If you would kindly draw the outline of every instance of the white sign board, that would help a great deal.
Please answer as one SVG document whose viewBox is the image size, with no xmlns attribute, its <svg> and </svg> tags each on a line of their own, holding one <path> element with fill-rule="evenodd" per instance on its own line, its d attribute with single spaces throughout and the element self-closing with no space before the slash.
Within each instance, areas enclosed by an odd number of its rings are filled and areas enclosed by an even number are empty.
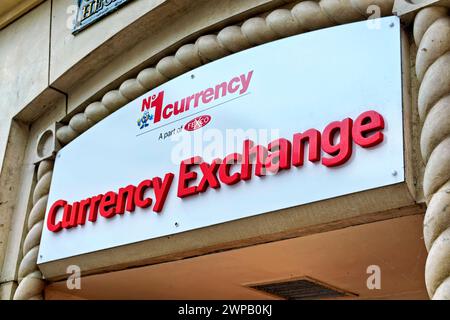
<svg viewBox="0 0 450 320">
<path fill-rule="evenodd" d="M 389 185 L 404 181 L 400 30 L 398 17 L 388 17 L 376 21 L 355 23 L 303 34 L 272 42 L 232 55 L 198 68 L 174 79 L 133 101 L 101 121 L 61 150 L 56 159 L 38 261 L 42 263 L 177 233 L 357 192 Z M 197 164 L 191 165 L 181 161 L 196 156 Z M 220 162 L 228 155 L 227 161 L 234 158 L 238 164 Z M 248 153 L 252 162 L 244 162 Z"/>
</svg>

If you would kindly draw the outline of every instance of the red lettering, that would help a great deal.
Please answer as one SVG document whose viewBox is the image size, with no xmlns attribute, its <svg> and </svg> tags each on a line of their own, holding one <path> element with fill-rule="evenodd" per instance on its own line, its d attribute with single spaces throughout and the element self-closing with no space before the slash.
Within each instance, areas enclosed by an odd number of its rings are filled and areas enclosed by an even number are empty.
<svg viewBox="0 0 450 320">
<path fill-rule="evenodd" d="M 251 71 L 246 74 L 242 74 L 238 77 L 234 77 L 229 81 L 220 83 L 214 86 L 186 97 L 179 101 L 172 102 L 164 106 L 163 104 L 164 100 L 164 91 L 162 91 L 157 94 L 142 99 L 141 112 L 153 108 L 155 109 L 153 121 L 154 123 L 158 123 L 162 119 L 168 119 L 174 115 L 178 115 L 190 109 L 191 102 L 194 102 L 193 108 L 198 107 L 200 102 L 207 104 L 222 97 L 226 96 L 228 92 L 233 93 L 237 92 L 241 95 L 246 93 L 250 85 L 253 73 L 253 71 Z"/>
<path fill-rule="evenodd" d="M 190 105 L 191 101 L 195 99 L 195 95 L 196 94 L 192 95 L 186 98 L 186 111 L 189 110 Z"/>
<path fill-rule="evenodd" d="M 91 200 L 91 198 L 90 198 L 80 201 L 80 205 L 77 220 L 77 224 L 80 225 L 84 225 L 86 220 L 87 210 Z"/>
<path fill-rule="evenodd" d="M 50 208 L 47 220 L 47 227 L 49 231 L 53 232 L 57 232 L 61 230 L 62 228 L 62 223 L 60 222 L 56 223 L 56 215 L 58 211 L 60 208 L 64 208 L 67 204 L 67 202 L 63 200 L 58 200 Z"/>
<path fill-rule="evenodd" d="M 181 104 L 179 107 L 179 103 L 178 101 L 174 103 L 174 109 L 173 114 L 176 115 L 177 115 L 184 112 L 185 104 L 185 99 L 182 99 Z"/>
<path fill-rule="evenodd" d="M 135 186 L 131 185 L 128 186 L 124 188 L 120 188 L 118 193 L 117 202 L 115 209 L 115 213 L 118 214 L 123 214 L 125 211 L 132 212 L 135 210 L 134 195 L 136 188 Z"/>
<path fill-rule="evenodd" d="M 242 159 L 242 155 L 237 153 L 232 153 L 224 158 L 222 164 L 220 165 L 219 172 L 219 177 L 222 182 L 228 185 L 233 185 L 237 183 L 241 180 L 241 174 L 238 172 L 233 173 L 235 174 L 230 175 L 230 169 L 232 165 L 237 163 L 241 161 Z"/>
<path fill-rule="evenodd" d="M 164 108 L 163 113 L 163 117 L 164 119 L 168 119 L 172 114 L 173 105 L 171 104 L 169 104 Z"/>
<path fill-rule="evenodd" d="M 174 174 L 172 173 L 167 173 L 164 178 L 164 181 L 161 182 L 161 178 L 157 177 L 156 177 L 152 180 L 155 193 L 156 201 L 154 206 L 153 209 L 154 212 L 161 212 L 164 206 L 171 185 L 174 178 Z"/>
<path fill-rule="evenodd" d="M 62 223 L 62 228 L 67 229 L 69 229 L 76 226 L 77 220 L 77 213 L 79 206 L 79 202 L 74 202 L 73 205 L 65 205 Z"/>
<path fill-rule="evenodd" d="M 219 99 L 217 98 L 224 97 L 226 95 L 227 91 L 227 82 L 224 82 L 220 84 L 215 86 L 215 92 L 214 99 Z M 220 92 L 221 89 L 221 94 Z"/>
<path fill-rule="evenodd" d="M 101 194 L 91 198 L 91 203 L 90 207 L 89 216 L 88 220 L 91 222 L 95 222 L 97 219 L 98 212 L 99 206 L 100 201 L 102 200 L 103 194 Z"/>
<path fill-rule="evenodd" d="M 384 138 L 383 133 L 379 131 L 385 128 L 385 124 L 382 115 L 375 111 L 368 111 L 361 114 L 355 121 L 353 125 L 352 133 L 353 139 L 355 143 L 362 147 L 366 148 L 374 146 L 382 142 Z"/>
<path fill-rule="evenodd" d="M 283 138 L 276 139 L 270 142 L 267 147 L 256 145 L 249 139 L 244 140 L 242 154 L 232 153 L 221 159 L 215 159 L 210 163 L 204 162 L 201 156 L 195 156 L 181 162 L 180 166 L 177 195 L 181 198 L 205 192 L 209 187 L 215 189 L 220 188 L 222 183 L 231 186 L 243 180 L 250 180 L 253 173 L 252 161 L 255 160 L 255 166 L 254 175 L 261 177 L 266 175 L 266 171 L 275 173 L 281 170 L 291 169 L 291 164 L 298 167 L 304 165 L 306 144 L 308 144 L 308 161 L 313 162 L 321 161 L 324 166 L 333 167 L 341 165 L 350 159 L 352 154 L 353 140 L 358 145 L 364 148 L 372 147 L 382 142 L 384 138 L 385 121 L 382 115 L 375 111 L 368 111 L 359 115 L 354 122 L 349 118 L 329 123 L 324 129 L 322 133 L 315 129 L 310 129 L 293 135 L 293 142 Z M 153 188 L 155 196 L 153 211 L 158 213 L 163 210 L 175 175 L 169 172 L 165 174 L 164 179 L 156 177 L 150 180 L 143 180 L 138 186 L 130 185 L 119 189 L 117 193 L 112 191 L 68 204 L 63 200 L 56 201 L 50 208 L 47 219 L 47 227 L 49 231 L 54 232 L 84 225 L 89 210 L 89 222 L 96 222 L 99 213 L 106 218 L 110 218 L 117 214 L 124 214 L 125 210 L 133 213 L 137 205 L 140 209 L 152 206 L 153 199 L 144 195 L 148 188 Z M 194 96 L 198 100 L 203 94 L 203 99 L 209 99 L 213 93 L 211 88 L 198 96 Z M 59 209 L 63 209 L 62 220 L 56 223 Z M 197 187 L 194 183 L 200 170 L 202 177 Z M 232 165 L 239 165 L 237 172 L 231 173 Z M 199 117 L 198 122 L 210 121 L 206 117 Z M 193 170 L 193 166 L 198 166 L 197 171 Z M 327 153 L 322 158 L 321 151 Z"/>
<path fill-rule="evenodd" d="M 147 109 L 151 108 L 155 108 L 154 121 L 154 123 L 160 122 L 161 118 L 162 111 L 164 96 L 164 91 L 160 91 L 156 97 L 156 95 L 152 95 L 152 97 L 149 97 L 146 102 L 143 102 L 142 110 L 141 111 L 143 112 L 145 107 Z"/>
<path fill-rule="evenodd" d="M 177 193 L 178 197 L 183 198 L 192 195 L 197 194 L 196 186 L 189 186 L 189 182 L 197 179 L 197 173 L 193 171 L 189 171 L 190 168 L 195 165 L 199 164 L 204 160 L 200 157 L 196 156 L 185 160 L 181 162 L 180 167 L 178 186 L 178 191 Z"/>
<path fill-rule="evenodd" d="M 241 179 L 245 181 L 251 179 L 252 163 L 251 165 L 250 149 L 253 147 L 254 143 L 252 140 L 245 140 L 243 144 L 243 156 L 241 167 Z"/>
<path fill-rule="evenodd" d="M 114 216 L 116 214 L 115 209 L 116 202 L 117 198 L 117 194 L 111 191 L 106 193 L 103 197 L 100 202 L 99 209 L 101 215 L 106 218 L 110 218 Z"/>
<path fill-rule="evenodd" d="M 293 135 L 293 147 L 292 164 L 295 166 L 302 166 L 304 162 L 304 153 L 305 143 L 308 142 L 309 153 L 308 157 L 309 161 L 314 162 L 320 160 L 321 152 L 321 139 L 320 132 L 315 129 L 310 129 L 302 133 L 297 133 Z"/>
<path fill-rule="evenodd" d="M 233 77 L 235 78 L 231 79 L 228 85 L 228 92 L 233 93 L 237 92 L 239 89 L 239 84 L 238 84 L 234 86 L 234 83 L 238 83 L 242 80 L 238 77 Z"/>
<path fill-rule="evenodd" d="M 289 140 L 282 138 L 272 141 L 268 146 L 268 150 L 271 151 L 267 158 L 265 166 L 267 170 L 273 173 L 276 173 L 281 170 L 290 169 L 291 165 L 291 143 Z"/>
<path fill-rule="evenodd" d="M 195 94 L 194 109 L 196 106 L 197 108 L 199 104 L 199 100 L 201 96 L 202 98 L 204 91 L 202 91 Z"/>
<path fill-rule="evenodd" d="M 150 206 L 152 202 L 152 198 L 145 198 L 144 200 L 144 194 L 146 190 L 152 186 L 152 181 L 150 180 L 143 180 L 137 187 L 134 196 L 134 201 L 137 206 L 141 208 L 146 208 Z"/>
<path fill-rule="evenodd" d="M 200 168 L 202 172 L 203 176 L 200 182 L 200 183 L 196 189 L 197 192 L 205 192 L 208 186 L 215 189 L 220 188 L 220 184 L 218 180 L 217 179 L 216 174 L 220 164 L 221 160 L 220 159 L 216 159 L 209 165 L 210 164 L 204 162 L 200 164 Z"/>
<path fill-rule="evenodd" d="M 322 150 L 333 157 L 322 157 L 322 164 L 328 167 L 332 167 L 341 165 L 347 161 L 351 157 L 352 151 L 352 142 L 351 138 L 352 124 L 352 119 L 347 118 L 342 121 L 336 121 L 329 124 L 324 130 L 322 140 Z M 334 144 L 335 137 L 339 136 L 338 142 Z"/>
<path fill-rule="evenodd" d="M 260 145 L 255 145 L 257 146 L 253 146 L 250 150 L 250 157 L 255 156 L 256 161 L 255 170 L 255 175 L 260 177 L 266 175 L 266 170 L 265 165 L 267 160 L 268 152 L 267 148 L 264 147 Z"/>
<path fill-rule="evenodd" d="M 209 88 L 205 90 L 202 97 L 202 102 L 206 104 L 207 103 L 211 102 L 214 98 L 214 90 L 211 88 Z"/>
</svg>

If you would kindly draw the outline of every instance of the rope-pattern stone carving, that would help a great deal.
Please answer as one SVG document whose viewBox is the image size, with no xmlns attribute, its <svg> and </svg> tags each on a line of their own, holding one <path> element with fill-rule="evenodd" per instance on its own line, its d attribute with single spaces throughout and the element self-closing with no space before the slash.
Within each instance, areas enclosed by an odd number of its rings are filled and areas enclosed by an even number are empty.
<svg viewBox="0 0 450 320">
<path fill-rule="evenodd" d="M 19 266 L 18 275 L 19 283 L 14 295 L 14 300 L 43 299 L 42 293 L 45 285 L 42 275 L 37 266 L 37 262 L 40 240 L 44 223 L 44 220 L 51 180 L 53 171 L 53 160 L 44 160 L 38 164 L 37 181 L 33 193 L 33 197 L 32 201 L 33 205 L 27 220 L 27 232 L 22 249 L 23 257 Z"/>
<path fill-rule="evenodd" d="M 230 26 L 223 29 L 217 34 L 210 34 L 199 37 L 195 43 L 187 44 L 179 48 L 173 56 L 164 57 L 153 67 L 142 70 L 137 76 L 122 83 L 118 89 L 107 92 L 100 101 L 94 102 L 87 106 L 84 112 L 74 115 L 67 125 L 61 127 L 57 132 L 57 138 L 64 146 L 96 123 L 137 97 L 171 79 L 197 67 L 236 52 L 258 45 L 289 36 L 335 25 L 348 23 L 365 19 L 370 15 L 367 9 L 372 5 L 378 6 L 381 16 L 392 14 L 393 0 L 322 0 L 320 1 L 303 1 L 295 5 L 291 10 L 285 9 L 274 10 L 265 17 L 256 17 L 248 19 L 241 26 Z"/>
<path fill-rule="evenodd" d="M 416 63 L 416 72 L 420 85 L 418 97 L 418 109 L 420 118 L 423 123 L 420 141 L 421 152 L 423 159 L 426 164 L 423 181 L 424 194 L 428 205 L 424 221 L 424 239 L 428 254 L 425 269 L 425 280 L 429 296 L 433 299 L 445 299 L 450 300 L 450 10 L 443 7 L 428 7 L 420 11 L 415 18 L 414 27 L 414 38 L 418 48 Z"/>
</svg>

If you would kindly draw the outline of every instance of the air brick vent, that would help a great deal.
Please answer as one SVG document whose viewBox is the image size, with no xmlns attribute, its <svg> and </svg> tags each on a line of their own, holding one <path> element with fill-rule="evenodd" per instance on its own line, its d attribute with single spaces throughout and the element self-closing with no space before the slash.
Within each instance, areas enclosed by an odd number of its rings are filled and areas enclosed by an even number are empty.
<svg viewBox="0 0 450 320">
<path fill-rule="evenodd" d="M 343 290 L 339 290 L 323 284 L 315 280 L 303 278 L 304 279 L 285 281 L 273 283 L 253 285 L 250 286 L 251 288 L 284 298 L 290 300 L 318 299 L 340 297 L 352 295 Z"/>
</svg>

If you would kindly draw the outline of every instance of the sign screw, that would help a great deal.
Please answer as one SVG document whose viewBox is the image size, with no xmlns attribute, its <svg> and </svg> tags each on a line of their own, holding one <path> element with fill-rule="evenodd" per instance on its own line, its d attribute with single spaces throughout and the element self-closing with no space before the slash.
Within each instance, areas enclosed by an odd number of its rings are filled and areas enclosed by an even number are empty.
<svg viewBox="0 0 450 320">
<path fill-rule="evenodd" d="M 392 22 L 392 24 L 391 22 L 389 26 L 392 28 L 393 28 L 395 24 Z"/>
<path fill-rule="evenodd" d="M 392 176 L 397 176 L 397 171 L 395 170 L 392 171 Z"/>
<path fill-rule="evenodd" d="M 193 74 L 191 74 L 191 79 L 194 79 L 195 77 L 195 75 Z"/>
<path fill-rule="evenodd" d="M 175 222 L 175 227 L 178 227 L 179 225 L 179 223 L 177 222 Z"/>
</svg>

